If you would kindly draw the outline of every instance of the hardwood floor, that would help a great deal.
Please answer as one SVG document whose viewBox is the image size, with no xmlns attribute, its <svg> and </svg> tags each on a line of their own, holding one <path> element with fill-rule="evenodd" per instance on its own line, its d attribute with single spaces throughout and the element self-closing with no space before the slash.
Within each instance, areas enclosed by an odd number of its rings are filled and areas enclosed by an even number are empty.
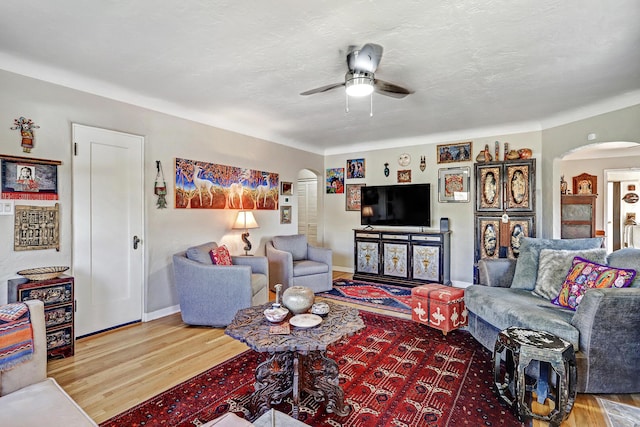
<svg viewBox="0 0 640 427">
<path fill-rule="evenodd" d="M 146 323 L 132 325 L 86 338 L 77 341 L 75 356 L 65 359 L 49 361 L 48 374 L 56 380 L 95 421 L 99 423 L 178 384 L 248 349 L 245 345 L 225 335 L 223 329 L 186 326 L 182 322 L 178 313 Z M 579 394 L 570 417 L 563 423 L 562 427 L 601 427 L 607 425 L 595 395 Z M 640 394 L 627 395 L 598 395 L 603 398 L 640 407 Z M 400 317 L 411 318 L 407 315 L 376 309 L 372 311 Z M 350 278 L 351 274 L 335 272 L 333 277 Z M 547 426 L 546 422 L 534 421 L 533 427 Z"/>
</svg>

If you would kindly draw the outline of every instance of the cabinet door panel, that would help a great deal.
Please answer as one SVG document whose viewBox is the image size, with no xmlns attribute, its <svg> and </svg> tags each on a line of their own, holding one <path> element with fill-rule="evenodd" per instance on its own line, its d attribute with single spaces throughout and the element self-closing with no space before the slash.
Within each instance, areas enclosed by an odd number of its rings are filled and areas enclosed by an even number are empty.
<svg viewBox="0 0 640 427">
<path fill-rule="evenodd" d="M 383 275 L 405 278 L 408 278 L 408 271 L 407 267 L 408 263 L 408 244 L 402 244 L 383 242 Z"/>
<path fill-rule="evenodd" d="M 63 328 L 49 331 L 46 332 L 47 348 L 48 351 L 54 350 L 63 347 L 67 347 L 72 345 L 73 329 L 71 326 L 68 326 Z"/>
<path fill-rule="evenodd" d="M 534 172 L 531 167 L 530 163 L 521 163 L 507 164 L 505 174 L 506 196 L 506 202 L 505 211 L 522 211 L 531 212 L 534 208 L 534 194 L 535 188 L 532 188 L 532 183 L 535 182 L 532 176 Z"/>
<path fill-rule="evenodd" d="M 19 295 L 18 297 L 20 301 L 25 301 L 37 299 L 42 300 L 45 306 L 66 303 L 71 303 L 73 295 L 72 282 L 67 283 L 62 283 L 53 285 L 36 287 L 30 286 L 25 286 L 19 290 Z"/>
<path fill-rule="evenodd" d="M 413 247 L 412 262 L 413 278 L 415 279 L 435 282 L 439 282 L 441 280 L 440 267 L 440 246 L 414 245 Z"/>
<path fill-rule="evenodd" d="M 481 259 L 506 257 L 514 259 L 518 257 L 521 243 L 522 237 L 533 237 L 535 234 L 535 229 L 534 216 L 509 216 L 507 226 L 503 225 L 501 217 L 487 216 L 478 216 L 476 219 L 476 250 L 478 258 Z M 503 237 L 502 233 L 508 234 Z"/>
<path fill-rule="evenodd" d="M 519 257 L 521 241 L 522 237 L 533 237 L 535 233 L 534 216 L 516 217 L 511 216 L 509 223 L 509 244 L 506 257 L 514 259 Z"/>
<path fill-rule="evenodd" d="M 498 165 L 477 165 L 476 172 L 476 210 L 486 212 L 501 211 L 503 207 L 502 180 L 502 167 Z"/>
<path fill-rule="evenodd" d="M 561 217 L 566 220 L 581 221 L 591 221 L 592 217 L 592 208 L 591 204 L 569 204 L 561 206 Z"/>
<path fill-rule="evenodd" d="M 365 241 L 356 241 L 356 252 L 357 256 L 356 271 L 362 273 L 379 274 L 379 251 L 377 242 Z"/>
<path fill-rule="evenodd" d="M 499 258 L 500 225 L 500 218 L 496 217 L 476 217 L 476 245 L 479 258 L 485 259 L 488 258 Z"/>
</svg>

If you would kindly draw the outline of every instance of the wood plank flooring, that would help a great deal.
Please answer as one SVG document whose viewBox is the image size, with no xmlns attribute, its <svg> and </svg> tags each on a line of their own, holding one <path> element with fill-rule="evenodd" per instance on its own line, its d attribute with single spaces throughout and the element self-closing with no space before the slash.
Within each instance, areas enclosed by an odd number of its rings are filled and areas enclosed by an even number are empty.
<svg viewBox="0 0 640 427">
<path fill-rule="evenodd" d="M 95 421 L 99 423 L 164 391 L 246 350 L 245 345 L 225 335 L 223 329 L 192 327 L 182 323 L 179 313 L 145 323 L 132 325 L 86 338 L 77 341 L 75 356 L 64 359 L 49 361 L 48 374 L 56 380 Z M 600 427 L 608 425 L 594 395 L 579 394 L 570 417 L 563 423 L 562 427 Z M 626 395 L 598 395 L 603 398 L 640 407 L 640 394 Z M 381 313 L 406 318 L 410 316 L 378 309 L 367 309 Z M 335 272 L 333 277 L 350 278 L 351 274 Z M 547 426 L 546 422 L 534 421 L 533 427 Z"/>
</svg>

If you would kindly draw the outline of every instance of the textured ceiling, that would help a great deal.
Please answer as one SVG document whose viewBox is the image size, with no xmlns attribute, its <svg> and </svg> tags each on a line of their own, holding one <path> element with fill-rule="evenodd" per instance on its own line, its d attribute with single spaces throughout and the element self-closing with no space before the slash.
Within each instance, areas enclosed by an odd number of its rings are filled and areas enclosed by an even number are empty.
<svg viewBox="0 0 640 427">
<path fill-rule="evenodd" d="M 535 130 L 562 122 L 640 102 L 640 0 L 522 0 L 483 0 L 321 1 L 277 0 L 254 2 L 207 0 L 3 0 L 0 4 L 0 68 L 314 152 L 329 154 L 375 147 L 477 137 L 498 132 Z M 384 53 L 375 77 L 410 88 L 415 93 L 401 100 L 373 94 L 373 117 L 369 117 L 369 98 L 352 100 L 346 114 L 344 89 L 303 97 L 298 93 L 323 85 L 343 81 L 347 48 L 371 42 L 384 46 Z"/>
</svg>

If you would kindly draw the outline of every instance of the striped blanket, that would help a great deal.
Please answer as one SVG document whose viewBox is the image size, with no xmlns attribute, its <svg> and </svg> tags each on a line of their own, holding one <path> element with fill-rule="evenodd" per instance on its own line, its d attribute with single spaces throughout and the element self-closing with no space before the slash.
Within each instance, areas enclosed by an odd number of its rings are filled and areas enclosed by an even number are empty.
<svg viewBox="0 0 640 427">
<path fill-rule="evenodd" d="M 33 334 L 31 325 L 29 309 L 27 305 L 23 303 L 12 303 L 0 306 L 0 372 L 7 370 L 18 364 L 31 359 L 33 354 Z"/>
</svg>

